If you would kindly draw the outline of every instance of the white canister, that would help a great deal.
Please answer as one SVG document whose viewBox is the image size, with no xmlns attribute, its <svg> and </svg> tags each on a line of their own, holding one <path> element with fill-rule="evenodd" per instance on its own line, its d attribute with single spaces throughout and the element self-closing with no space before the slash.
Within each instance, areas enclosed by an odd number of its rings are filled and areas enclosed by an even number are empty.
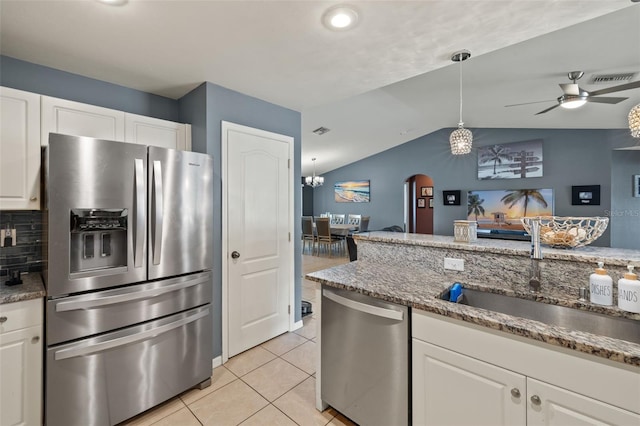
<svg viewBox="0 0 640 426">
<path fill-rule="evenodd" d="M 465 243 L 474 242 L 477 240 L 477 221 L 459 220 L 454 220 L 454 241 L 457 242 L 467 242 Z"/>
<path fill-rule="evenodd" d="M 608 275 L 606 270 L 603 268 L 604 264 L 603 262 L 598 262 L 598 268 L 590 276 L 590 299 L 591 303 L 608 306 L 613 304 L 613 279 Z"/>
<path fill-rule="evenodd" d="M 634 268 L 632 265 L 628 265 L 628 271 L 618 282 L 618 307 L 623 310 L 634 313 L 640 313 L 640 283 L 636 274 L 633 272 Z"/>
</svg>

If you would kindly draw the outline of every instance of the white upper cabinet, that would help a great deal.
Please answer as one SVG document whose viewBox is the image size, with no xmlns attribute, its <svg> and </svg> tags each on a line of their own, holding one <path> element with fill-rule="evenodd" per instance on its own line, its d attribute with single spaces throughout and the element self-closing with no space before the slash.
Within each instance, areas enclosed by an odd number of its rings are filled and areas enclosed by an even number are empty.
<svg viewBox="0 0 640 426">
<path fill-rule="evenodd" d="M 190 126 L 165 120 L 127 113 L 125 115 L 125 142 L 156 146 L 158 147 L 182 150 L 188 149 L 187 143 L 188 137 L 187 133 L 190 133 Z"/>
<path fill-rule="evenodd" d="M 42 96 L 42 119 L 41 142 L 43 146 L 48 144 L 49 133 L 59 133 L 77 136 L 82 136 L 119 141 L 124 141 L 125 127 L 125 113 L 121 111 L 60 99 Z"/>
<path fill-rule="evenodd" d="M 8 88 L 0 87 L 0 210 L 35 210 L 40 209 L 40 166 L 41 162 L 40 143 L 40 95 Z"/>
</svg>

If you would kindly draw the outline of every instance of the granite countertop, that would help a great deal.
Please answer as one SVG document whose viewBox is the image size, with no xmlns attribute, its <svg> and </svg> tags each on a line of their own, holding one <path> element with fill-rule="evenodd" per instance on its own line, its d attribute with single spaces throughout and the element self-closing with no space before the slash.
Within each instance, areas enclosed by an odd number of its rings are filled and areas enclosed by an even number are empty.
<svg viewBox="0 0 640 426">
<path fill-rule="evenodd" d="M 452 236 L 431 235 L 387 232 L 371 232 L 353 235 L 355 239 L 398 244 L 445 248 L 451 249 L 514 255 L 529 257 L 531 250 L 531 243 L 527 241 L 521 241 L 480 238 L 476 241 L 471 243 L 455 242 Z M 584 262 L 594 264 L 602 260 L 608 265 L 613 265 L 626 267 L 630 263 L 640 270 L 640 250 L 623 249 L 604 247 L 588 246 L 570 249 L 562 249 L 549 247 L 543 244 L 542 248 L 544 257 L 550 259 Z"/>
<path fill-rule="evenodd" d="M 438 298 L 452 283 L 450 278 L 428 270 L 395 267 L 360 260 L 332 268 L 307 274 L 308 279 L 333 287 L 350 290 L 414 308 L 536 340 L 586 353 L 631 365 L 640 366 L 640 344 L 549 325 L 540 322 L 464 305 L 455 304 Z M 584 302 L 576 306 L 577 301 L 561 300 L 548 298 L 543 295 L 535 295 L 537 299 L 552 303 L 621 316 L 637 321 L 640 328 L 640 314 L 627 313 L 615 307 L 603 307 Z M 488 289 L 499 293 L 504 291 L 494 289 L 490 283 L 477 283 L 467 282 L 463 286 Z M 434 244 L 452 244 L 452 239 L 449 241 L 434 237 Z M 397 234 L 399 240 L 411 240 L 410 236 Z"/>
<path fill-rule="evenodd" d="M 46 293 L 40 273 L 29 273 L 21 276 L 23 283 L 18 285 L 10 286 L 5 285 L 5 279 L 0 284 L 0 304 L 10 303 L 27 300 L 45 297 Z"/>
</svg>

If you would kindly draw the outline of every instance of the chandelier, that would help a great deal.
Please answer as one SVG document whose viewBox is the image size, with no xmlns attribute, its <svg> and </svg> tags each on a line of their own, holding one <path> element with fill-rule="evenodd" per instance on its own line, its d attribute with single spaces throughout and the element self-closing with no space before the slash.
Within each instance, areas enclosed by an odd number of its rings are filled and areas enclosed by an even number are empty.
<svg viewBox="0 0 640 426">
<path fill-rule="evenodd" d="M 629 127 L 632 137 L 636 138 L 640 138 L 640 103 L 631 109 L 628 116 Z"/>
<path fill-rule="evenodd" d="M 450 138 L 451 153 L 454 155 L 470 154 L 471 150 L 473 138 L 472 132 L 463 126 L 462 112 L 463 108 L 462 85 L 462 62 L 472 56 L 468 50 L 462 50 L 458 52 L 455 52 L 451 58 L 452 61 L 460 63 L 460 116 L 458 126 L 458 128 L 451 133 Z"/>
<path fill-rule="evenodd" d="M 313 166 L 313 175 L 311 176 L 307 176 L 305 179 L 305 184 L 314 188 L 320 186 L 322 186 L 324 182 L 324 177 L 318 176 L 316 176 L 315 171 L 315 164 L 316 158 L 312 158 Z"/>
</svg>

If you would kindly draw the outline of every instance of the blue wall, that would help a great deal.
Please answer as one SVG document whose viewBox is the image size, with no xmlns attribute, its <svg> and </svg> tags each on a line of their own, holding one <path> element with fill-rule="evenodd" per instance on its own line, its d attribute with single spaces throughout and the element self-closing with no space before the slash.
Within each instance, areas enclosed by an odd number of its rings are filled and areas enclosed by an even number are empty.
<svg viewBox="0 0 640 426">
<path fill-rule="evenodd" d="M 179 108 L 178 101 L 106 82 L 31 63 L 5 56 L 0 56 L 0 85 L 16 89 L 40 94 L 94 105 L 152 117 L 174 121 L 179 121 Z"/>
<path fill-rule="evenodd" d="M 183 97 L 180 101 L 185 120 L 193 123 L 192 126 L 206 126 L 206 132 L 193 132 L 192 139 L 193 151 L 210 153 L 214 158 L 214 198 L 215 202 L 214 213 L 214 253 L 222 253 L 222 187 L 220 175 L 221 165 L 221 122 L 226 121 L 293 137 L 294 141 L 294 182 L 300 181 L 301 122 L 300 113 L 239 93 L 211 83 L 207 82 Z M 214 357 L 222 354 L 221 300 L 222 282 L 222 259 L 217 255 L 214 259 Z M 300 239 L 301 227 L 295 226 L 295 269 L 295 304 L 294 309 L 296 322 L 301 319 L 301 265 L 302 261 Z M 299 218 L 301 214 L 301 193 L 294 184 L 294 217 Z"/>
<path fill-rule="evenodd" d="M 26 91 L 168 120 L 192 124 L 192 149 L 197 152 L 204 152 L 214 156 L 214 251 L 214 357 L 222 354 L 221 301 L 221 236 L 222 232 L 221 213 L 222 208 L 220 167 L 221 149 L 221 120 L 227 121 L 294 137 L 294 182 L 300 182 L 301 124 L 300 113 L 207 82 L 202 84 L 179 100 L 175 100 L 46 67 L 0 55 L 0 85 Z M 295 227 L 295 304 L 294 309 L 296 322 L 301 319 L 301 262 L 300 227 Z M 301 217 L 301 196 L 298 185 L 294 183 L 295 198 L 294 217 Z"/>
<path fill-rule="evenodd" d="M 612 148 L 635 145 L 635 141 L 626 130 L 574 130 L 524 129 L 474 129 L 474 147 L 535 139 L 543 139 L 544 177 L 537 178 L 482 181 L 477 179 L 477 152 L 464 156 L 451 156 L 448 138 L 452 129 L 443 129 L 325 174 L 325 185 L 315 189 L 314 212 L 356 213 L 371 216 L 370 231 L 393 225 L 404 225 L 403 193 L 405 180 L 415 174 L 424 174 L 434 179 L 434 234 L 453 235 L 453 219 L 466 219 L 466 191 L 486 189 L 554 188 L 555 214 L 562 216 L 606 216 L 620 199 L 619 188 L 611 188 Z M 371 202 L 359 204 L 335 203 L 333 195 L 334 182 L 355 179 L 371 179 Z M 571 185 L 601 185 L 601 206 L 571 206 Z M 462 206 L 443 206 L 442 190 L 457 190 L 463 190 Z M 606 246 L 610 244 L 609 229 L 595 244 Z"/>
</svg>

